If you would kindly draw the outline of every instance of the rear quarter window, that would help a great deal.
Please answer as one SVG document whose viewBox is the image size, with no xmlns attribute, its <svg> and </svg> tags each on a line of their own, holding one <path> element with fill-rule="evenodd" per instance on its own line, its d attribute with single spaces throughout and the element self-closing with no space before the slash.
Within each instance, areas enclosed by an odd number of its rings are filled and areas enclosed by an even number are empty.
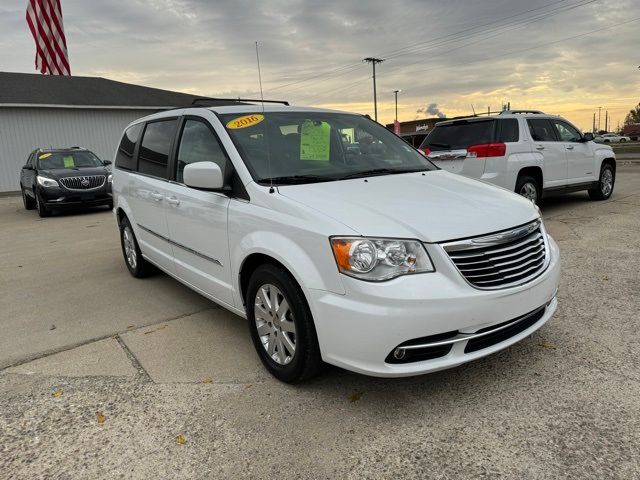
<svg viewBox="0 0 640 480">
<path fill-rule="evenodd" d="M 135 147 L 137 142 L 143 125 L 142 124 L 138 124 L 132 126 L 126 130 L 122 138 L 116 153 L 115 166 L 118 168 L 129 170 L 136 170 L 137 168 L 136 162 L 134 156 Z"/>
<path fill-rule="evenodd" d="M 499 128 L 498 141 L 503 143 L 514 142 L 519 142 L 519 125 L 517 119 L 504 119 L 499 121 Z"/>
<path fill-rule="evenodd" d="M 437 125 L 429 135 L 422 143 L 420 147 L 422 149 L 428 148 L 432 151 L 466 149 L 471 146 L 492 143 L 495 135 L 495 120 L 484 120 L 482 121 L 462 121 L 449 124 Z"/>
</svg>

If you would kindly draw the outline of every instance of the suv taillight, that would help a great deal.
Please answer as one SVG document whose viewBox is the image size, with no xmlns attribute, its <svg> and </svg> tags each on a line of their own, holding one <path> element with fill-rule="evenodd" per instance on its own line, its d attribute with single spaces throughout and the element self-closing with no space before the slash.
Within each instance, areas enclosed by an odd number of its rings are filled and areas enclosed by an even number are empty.
<svg viewBox="0 0 640 480">
<path fill-rule="evenodd" d="M 482 158 L 487 157 L 491 157 L 504 156 L 506 152 L 506 145 L 503 143 L 492 143 L 488 144 L 484 144 L 471 146 L 467 148 L 467 157 Z"/>
<path fill-rule="evenodd" d="M 422 148 L 424 149 L 420 149 L 424 154 L 428 156 L 431 152 L 432 151 L 428 148 Z"/>
</svg>

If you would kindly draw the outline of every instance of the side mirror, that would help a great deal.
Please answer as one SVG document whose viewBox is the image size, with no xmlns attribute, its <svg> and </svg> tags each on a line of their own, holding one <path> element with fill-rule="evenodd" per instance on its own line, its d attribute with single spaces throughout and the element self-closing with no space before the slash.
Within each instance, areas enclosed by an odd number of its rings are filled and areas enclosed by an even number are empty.
<svg viewBox="0 0 640 480">
<path fill-rule="evenodd" d="M 593 141 L 594 139 L 594 137 L 593 133 L 589 132 L 583 134 L 583 140 L 584 142 Z"/>
<path fill-rule="evenodd" d="M 183 179 L 186 186 L 198 189 L 216 191 L 222 190 L 224 185 L 222 172 L 218 164 L 208 161 L 203 162 L 197 162 L 186 165 L 183 172 Z"/>
<path fill-rule="evenodd" d="M 112 164 L 112 161 L 110 160 L 103 160 L 102 162 L 104 166 L 107 166 Z"/>
<path fill-rule="evenodd" d="M 25 165 L 21 168 L 24 170 L 34 170 L 34 167 L 30 165 Z"/>
</svg>

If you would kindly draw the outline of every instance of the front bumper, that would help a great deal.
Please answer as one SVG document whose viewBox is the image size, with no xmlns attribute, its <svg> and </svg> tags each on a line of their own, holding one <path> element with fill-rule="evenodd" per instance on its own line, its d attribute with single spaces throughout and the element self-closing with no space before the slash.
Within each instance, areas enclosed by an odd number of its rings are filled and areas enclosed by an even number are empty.
<svg viewBox="0 0 640 480">
<path fill-rule="evenodd" d="M 556 243 L 549 237 L 550 262 L 543 273 L 525 285 L 501 290 L 479 290 L 467 284 L 441 247 L 432 244 L 429 251 L 437 272 L 401 277 L 387 282 L 371 283 L 344 276 L 345 296 L 319 290 L 309 290 L 310 307 L 314 316 L 323 360 L 343 368 L 372 376 L 389 377 L 411 376 L 453 367 L 504 349 L 533 333 L 551 318 L 557 307 L 556 293 L 559 285 L 560 269 L 559 250 Z M 467 349 L 470 339 L 455 342 L 445 354 L 436 358 L 405 363 L 391 363 L 390 356 L 398 346 L 426 337 L 437 336 L 450 332 L 472 336 L 473 332 L 485 331 L 527 315 L 534 311 L 543 312 L 515 333 L 480 349 Z"/>
<path fill-rule="evenodd" d="M 39 189 L 40 196 L 46 206 L 53 208 L 73 207 L 94 206 L 107 205 L 112 203 L 113 199 L 111 191 L 111 184 L 107 184 L 99 189 L 84 191 L 71 191 L 61 187 L 49 187 Z"/>
</svg>

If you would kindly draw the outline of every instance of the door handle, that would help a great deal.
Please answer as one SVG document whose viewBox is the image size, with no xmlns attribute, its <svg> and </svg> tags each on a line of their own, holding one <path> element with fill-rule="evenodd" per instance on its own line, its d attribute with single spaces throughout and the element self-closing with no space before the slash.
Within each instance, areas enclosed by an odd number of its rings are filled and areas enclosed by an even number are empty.
<svg viewBox="0 0 640 480">
<path fill-rule="evenodd" d="M 151 196 L 155 201 L 160 202 L 164 198 L 162 194 L 156 192 L 152 192 L 151 195 Z"/>
<path fill-rule="evenodd" d="M 167 202 L 172 205 L 177 206 L 180 204 L 180 200 L 177 197 L 173 196 L 167 198 Z"/>
<path fill-rule="evenodd" d="M 573 150 L 574 148 L 574 146 L 572 145 L 568 145 L 565 147 L 569 150 Z"/>
<path fill-rule="evenodd" d="M 545 147 L 542 145 L 536 145 L 535 149 L 536 148 L 538 150 L 544 150 Z"/>
</svg>

